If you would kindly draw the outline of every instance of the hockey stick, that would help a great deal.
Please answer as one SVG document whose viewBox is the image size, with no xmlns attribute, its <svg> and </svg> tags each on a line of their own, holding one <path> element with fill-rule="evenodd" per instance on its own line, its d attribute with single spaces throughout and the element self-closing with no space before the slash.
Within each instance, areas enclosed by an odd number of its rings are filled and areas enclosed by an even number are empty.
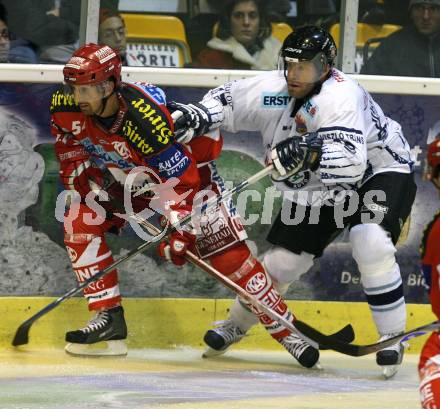
<svg viewBox="0 0 440 409">
<path fill-rule="evenodd" d="M 237 284 L 190 251 L 185 252 L 185 258 L 193 264 L 209 274 L 218 281 L 220 282 L 246 301 L 253 305 L 253 307 L 269 316 L 280 324 L 297 334 L 315 348 L 326 349 L 325 345 L 321 345 L 313 338 L 308 337 L 296 327 L 296 320 L 293 324 L 285 318 L 275 311 L 268 307 L 259 300 L 247 292 Z M 324 336 L 324 337 L 337 338 L 339 342 L 351 343 L 354 339 L 354 332 L 352 326 L 349 324 L 335 333 L 327 336 L 318 332 L 319 334 Z M 155 232 L 155 234 L 160 234 L 161 232 L 158 228 L 146 220 L 140 218 L 135 215 L 132 215 L 138 223 L 150 230 Z M 301 323 L 311 330 L 315 330 L 306 324 Z"/>
<path fill-rule="evenodd" d="M 416 328 L 399 335 L 394 336 L 384 341 L 366 345 L 355 345 L 342 342 L 336 338 L 322 334 L 303 322 L 299 321 L 295 321 L 295 325 L 301 333 L 321 344 L 327 348 L 339 352 L 343 354 L 357 357 L 362 356 L 376 352 L 382 349 L 397 343 L 402 343 L 411 339 L 439 329 L 440 327 L 440 321 L 436 321 Z"/>
<path fill-rule="evenodd" d="M 122 263 L 140 253 L 154 243 L 155 241 L 150 240 L 143 243 L 138 247 L 132 250 L 125 256 L 117 260 L 109 266 L 93 275 L 52 302 L 25 321 L 17 328 L 12 344 L 13 346 L 17 346 L 29 343 L 29 331 L 34 322 L 51 311 L 64 301 L 70 298 L 85 288 L 90 284 L 99 279 Z M 246 180 L 242 182 L 233 188 L 211 198 L 201 205 L 199 212 L 202 214 L 212 207 L 217 205 L 224 200 L 243 190 L 248 186 L 254 183 L 268 175 L 272 172 L 273 166 L 269 165 Z M 192 212 L 185 216 L 177 222 L 173 224 L 168 224 L 165 228 L 167 234 L 177 230 L 187 224 L 197 212 L 197 207 Z"/>
</svg>

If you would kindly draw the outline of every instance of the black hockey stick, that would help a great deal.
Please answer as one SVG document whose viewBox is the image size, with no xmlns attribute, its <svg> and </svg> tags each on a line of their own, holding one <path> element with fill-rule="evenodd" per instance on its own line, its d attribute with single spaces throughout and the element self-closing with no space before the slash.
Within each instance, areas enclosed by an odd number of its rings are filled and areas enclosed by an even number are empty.
<svg viewBox="0 0 440 409">
<path fill-rule="evenodd" d="M 366 345 L 359 345 L 349 344 L 342 342 L 338 339 L 331 336 L 327 336 L 317 331 L 304 322 L 296 321 L 295 326 L 298 330 L 309 338 L 314 340 L 325 347 L 346 355 L 355 356 L 362 356 L 373 353 L 399 342 L 402 343 L 411 339 L 439 329 L 440 327 L 440 321 L 429 323 L 395 336 L 384 341 Z"/>
<path fill-rule="evenodd" d="M 16 331 L 12 344 L 13 346 L 17 346 L 29 343 L 29 331 L 34 322 L 55 308 L 64 301 L 70 298 L 85 288 L 90 284 L 96 281 L 115 268 L 120 264 L 140 253 L 156 241 L 147 241 L 131 251 L 125 256 L 117 260 L 106 268 L 98 272 L 94 275 L 70 290 L 54 301 L 39 311 L 21 324 Z M 166 225 L 164 235 L 168 234 L 182 227 L 189 222 L 198 213 L 202 214 L 210 208 L 215 206 L 224 200 L 241 191 L 251 184 L 255 183 L 259 180 L 270 174 L 273 170 L 273 166 L 269 165 L 246 180 L 229 190 L 225 191 L 218 195 L 208 200 L 200 206 L 200 209 L 196 208 L 189 214 L 185 216 L 176 223 Z"/>
<path fill-rule="evenodd" d="M 186 251 L 185 258 L 190 262 L 209 274 L 213 277 L 249 303 L 258 311 L 263 312 L 281 325 L 298 334 L 316 348 L 322 349 L 326 349 L 325 345 L 321 345 L 313 338 L 306 335 L 296 327 L 296 321 L 292 322 L 288 320 L 275 311 L 264 304 L 233 281 L 196 255 L 190 251 Z M 352 326 L 349 324 L 335 333 L 327 336 L 318 332 L 316 332 L 325 337 L 335 338 L 340 342 L 351 343 L 354 339 L 354 332 Z M 131 215 L 137 222 L 156 234 L 162 233 L 156 226 L 134 214 Z M 311 330 L 316 331 L 316 330 L 303 323 Z"/>
</svg>

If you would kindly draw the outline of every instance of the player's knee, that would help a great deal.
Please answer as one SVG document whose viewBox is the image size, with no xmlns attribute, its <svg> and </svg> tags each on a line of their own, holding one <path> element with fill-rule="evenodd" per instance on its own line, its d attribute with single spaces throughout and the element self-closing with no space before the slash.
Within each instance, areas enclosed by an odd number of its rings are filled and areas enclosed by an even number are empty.
<svg viewBox="0 0 440 409">
<path fill-rule="evenodd" d="M 238 271 L 249 258 L 251 255 L 250 251 L 248 247 L 245 242 L 241 242 L 221 252 L 216 254 L 210 257 L 209 260 L 212 266 L 216 269 L 222 273 L 226 275 L 230 275 Z"/>
<path fill-rule="evenodd" d="M 301 275 L 307 272 L 312 266 L 314 257 L 312 254 L 304 252 L 297 254 L 289 251 L 281 247 L 274 247 L 265 254 L 263 263 L 267 271 L 278 287 L 280 287 L 280 292 L 283 293 L 282 288 L 291 283 L 299 279 Z"/>
<path fill-rule="evenodd" d="M 395 256 L 396 249 L 391 239 L 387 233 L 380 225 L 374 224 L 361 224 L 353 227 L 350 231 L 350 241 L 352 248 L 353 257 L 357 263 L 361 274 L 380 274 L 392 270 L 395 263 L 396 263 Z"/>
</svg>

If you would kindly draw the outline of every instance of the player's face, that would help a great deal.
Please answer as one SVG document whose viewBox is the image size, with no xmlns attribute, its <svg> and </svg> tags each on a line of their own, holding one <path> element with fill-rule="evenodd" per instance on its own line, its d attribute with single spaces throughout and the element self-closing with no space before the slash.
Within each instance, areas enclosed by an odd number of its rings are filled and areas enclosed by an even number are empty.
<svg viewBox="0 0 440 409">
<path fill-rule="evenodd" d="M 86 115 L 92 115 L 97 114 L 101 111 L 103 102 L 104 94 L 103 88 L 99 85 L 94 85 L 89 84 L 85 85 L 72 85 L 71 87 L 74 97 L 75 101 L 79 106 L 82 112 Z"/>
<path fill-rule="evenodd" d="M 440 30 L 440 6 L 431 4 L 419 3 L 421 4 L 416 4 L 411 7 L 411 12 L 410 14 L 415 26 L 420 33 L 424 35 L 431 36 L 437 34 Z"/>
<path fill-rule="evenodd" d="M 108 18 L 101 23 L 99 27 L 99 43 L 105 44 L 118 51 L 121 56 L 125 55 L 126 51 L 126 29 L 122 20 L 118 16 Z"/>
<path fill-rule="evenodd" d="M 245 1 L 237 4 L 234 8 L 231 15 L 231 31 L 232 35 L 237 41 L 245 46 L 249 46 L 253 44 L 258 36 L 260 21 L 258 8 L 253 1 Z"/>
<path fill-rule="evenodd" d="M 286 66 L 287 77 L 286 77 L 289 95 L 295 98 L 302 98 L 311 92 L 317 82 L 320 78 L 320 74 L 316 68 L 315 64 L 311 61 L 299 61 L 297 62 L 285 62 Z"/>
</svg>

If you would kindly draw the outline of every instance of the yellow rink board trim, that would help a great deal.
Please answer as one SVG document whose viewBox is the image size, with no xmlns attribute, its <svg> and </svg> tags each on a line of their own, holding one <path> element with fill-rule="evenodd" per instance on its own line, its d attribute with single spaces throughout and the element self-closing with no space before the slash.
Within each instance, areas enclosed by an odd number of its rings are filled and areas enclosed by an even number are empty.
<svg viewBox="0 0 440 409">
<path fill-rule="evenodd" d="M 129 331 L 128 346 L 132 348 L 167 348 L 178 346 L 203 347 L 203 334 L 211 327 L 213 322 L 226 319 L 232 300 L 226 299 L 200 299 L 168 298 L 164 299 L 146 298 L 126 298 L 123 302 Z M 367 303 L 360 302 L 295 301 L 287 301 L 297 317 L 325 333 L 335 332 L 350 322 L 353 326 L 356 334 L 355 344 L 365 344 L 375 342 L 378 338 Z M 30 342 L 31 346 L 60 347 L 64 345 L 64 335 L 66 331 L 83 327 L 90 316 L 84 298 L 73 298 L 62 304 L 35 323 L 30 330 Z M 55 299 L 51 297 L 0 297 L 0 311 L 2 322 L 0 329 L 0 348 L 11 348 L 11 341 L 18 325 Z M 235 348 L 279 350 L 283 348 L 272 340 L 260 324 L 252 329 Z M 407 304 L 407 328 L 413 328 L 435 320 L 429 305 Z M 418 354 L 427 336 L 411 340 L 408 352 Z"/>
</svg>

